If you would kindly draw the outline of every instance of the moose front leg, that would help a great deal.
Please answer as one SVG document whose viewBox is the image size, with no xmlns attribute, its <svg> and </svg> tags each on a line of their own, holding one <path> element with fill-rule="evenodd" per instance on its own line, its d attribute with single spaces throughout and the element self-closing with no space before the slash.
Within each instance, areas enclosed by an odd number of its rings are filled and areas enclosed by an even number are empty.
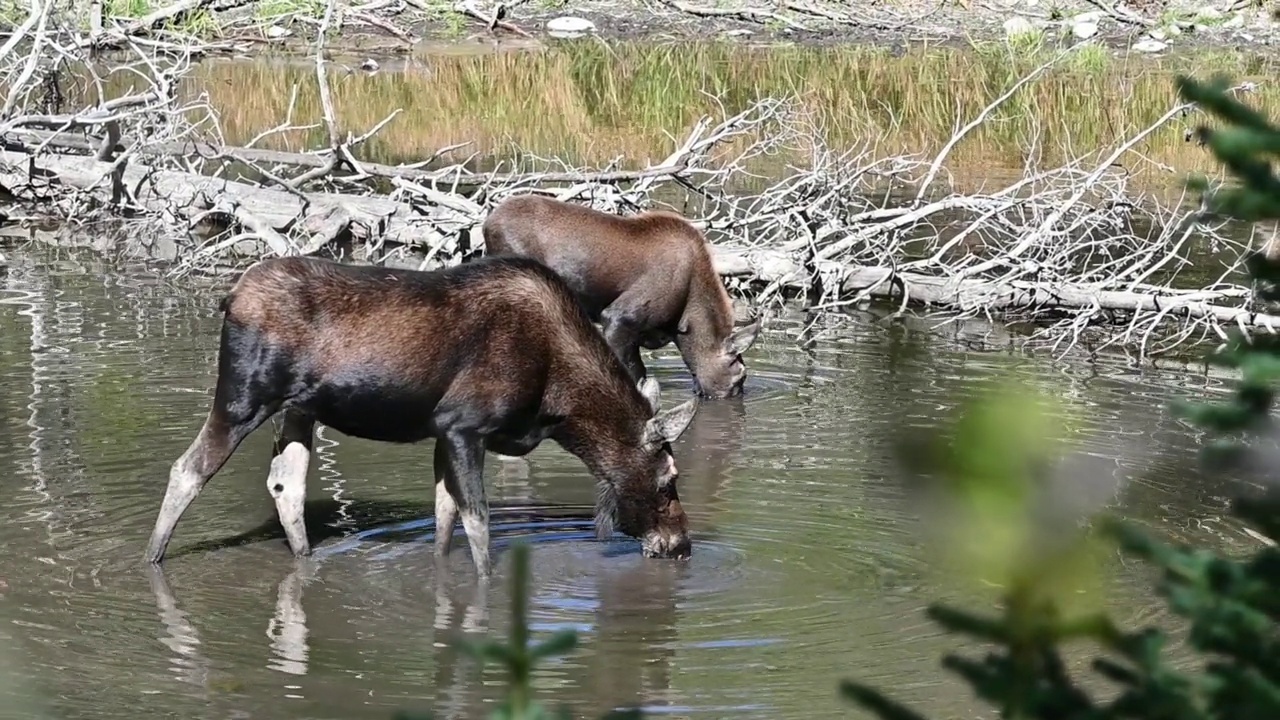
<svg viewBox="0 0 1280 720">
<path fill-rule="evenodd" d="M 449 464 L 448 447 L 443 439 L 436 439 L 433 460 L 435 480 L 435 502 L 434 506 L 435 526 L 434 544 L 436 558 L 443 558 L 449 553 L 453 534 L 459 512 L 458 505 L 449 489 L 449 484 L 446 480 L 449 472 Z"/>
<path fill-rule="evenodd" d="M 487 579 L 492 572 L 489 551 L 489 511 L 483 480 L 484 456 L 485 452 L 484 443 L 480 439 L 455 431 L 448 433 L 437 442 L 437 447 L 445 447 L 445 461 L 444 484 L 456 507 L 455 512 L 460 513 L 478 575 L 482 579 Z"/>
<path fill-rule="evenodd" d="M 314 419 L 295 410 L 288 410 L 284 413 L 283 426 L 273 446 L 273 454 L 267 485 L 276 505 L 278 516 L 293 554 L 300 557 L 311 554 L 305 526 L 304 514 L 306 491 L 306 479 L 314 435 Z"/>
</svg>

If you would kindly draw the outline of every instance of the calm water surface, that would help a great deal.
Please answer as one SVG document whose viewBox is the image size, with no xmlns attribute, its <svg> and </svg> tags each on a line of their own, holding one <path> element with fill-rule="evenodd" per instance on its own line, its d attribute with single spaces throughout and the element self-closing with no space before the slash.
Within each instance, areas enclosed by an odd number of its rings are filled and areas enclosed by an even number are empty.
<svg viewBox="0 0 1280 720">
<path fill-rule="evenodd" d="M 169 281 L 154 273 L 13 251 L 13 265 L 0 280 L 0 627 L 12 674 L 0 691 L 51 717 L 386 718 L 401 707 L 432 708 L 439 717 L 482 717 L 499 691 L 497 670 L 479 671 L 448 644 L 468 629 L 506 630 L 507 564 L 499 550 L 498 578 L 487 598 L 476 597 L 465 540 L 451 556 L 449 577 L 439 577 L 430 560 L 430 447 L 397 447 L 355 440 L 322 429 L 310 478 L 310 531 L 323 537 L 311 561 L 296 563 L 287 553 L 265 486 L 271 430 L 251 436 L 186 514 L 162 574 L 147 571 L 140 559 L 172 463 L 201 425 L 212 390 L 221 282 Z M 752 351 L 746 398 L 705 404 L 676 448 L 683 496 L 695 530 L 695 557 L 686 566 L 641 560 L 636 543 L 589 540 L 590 482 L 582 465 L 549 442 L 522 464 L 489 459 L 486 469 L 500 548 L 518 535 L 535 539 L 532 607 L 537 631 L 573 626 L 583 633 L 580 649 L 542 669 L 537 684 L 551 701 L 570 703 L 577 718 L 636 703 L 675 717 L 852 717 L 834 696 L 839 677 L 867 679 L 937 717 L 972 717 L 979 709 L 964 687 L 938 670 L 938 657 L 958 644 L 923 619 L 924 604 L 956 593 L 931 566 L 917 506 L 901 480 L 886 443 L 900 427 L 927 434 L 984 376 L 1011 369 L 1088 409 L 1081 445 L 1095 463 L 1064 486 L 1065 497 L 1110 503 L 1127 515 L 1173 535 L 1241 547 L 1250 542 L 1222 515 L 1229 486 L 1194 475 L 1188 433 L 1163 411 L 1168 398 L 1201 394 L 1214 383 L 1189 371 L 1136 373 L 1119 366 L 1070 365 L 969 349 L 858 321 L 806 353 L 792 339 L 802 320 L 782 316 Z M 1159 604 L 1147 595 L 1147 576 L 1117 569 L 1107 597 L 1126 621 L 1151 620 Z M 688 376 L 669 351 L 656 364 L 668 402 L 688 396 Z M 1146 461 L 1127 460 L 1136 441 L 1150 444 Z"/>
</svg>

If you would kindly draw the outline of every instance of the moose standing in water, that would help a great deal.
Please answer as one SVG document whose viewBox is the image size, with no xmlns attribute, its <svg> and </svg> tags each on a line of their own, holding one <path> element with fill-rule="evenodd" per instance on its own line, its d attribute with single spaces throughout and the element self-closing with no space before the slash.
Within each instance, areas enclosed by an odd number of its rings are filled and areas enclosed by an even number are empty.
<svg viewBox="0 0 1280 720">
<path fill-rule="evenodd" d="M 311 553 L 302 515 L 314 426 L 318 422 L 349 436 L 404 444 L 435 437 L 435 554 L 445 556 L 460 512 L 478 575 L 489 577 L 489 512 L 482 477 L 485 451 L 523 457 L 548 437 L 582 460 L 597 481 L 596 528 L 602 540 L 616 527 L 640 541 L 645 557 L 688 558 L 692 547 L 677 490 L 677 470 L 670 446 L 687 428 L 696 410 L 696 399 L 659 413 L 656 382 L 634 383 L 561 278 L 540 263 L 526 258 L 487 258 L 439 271 L 423 272 L 344 264 L 325 260 L 291 257 L 261 261 L 244 272 L 222 305 L 223 315 L 214 403 L 197 437 L 173 467 L 147 552 L 148 561 L 159 564 L 181 515 L 246 436 L 282 409 L 283 426 L 275 442 L 267 484 L 294 555 Z"/>
<path fill-rule="evenodd" d="M 638 349 L 654 350 L 674 342 L 692 375 L 698 394 L 723 399 L 740 393 L 747 374 L 742 356 L 756 340 L 761 328 L 761 316 L 735 331 L 731 301 L 716 271 L 702 233 L 680 215 L 664 211 L 650 211 L 627 217 L 612 215 L 584 206 L 533 195 L 517 195 L 504 200 L 489 215 L 482 226 L 486 255 L 513 255 L 531 257 L 545 263 L 565 279 L 591 317 L 602 324 L 605 338 L 637 382 L 647 376 Z"/>
</svg>

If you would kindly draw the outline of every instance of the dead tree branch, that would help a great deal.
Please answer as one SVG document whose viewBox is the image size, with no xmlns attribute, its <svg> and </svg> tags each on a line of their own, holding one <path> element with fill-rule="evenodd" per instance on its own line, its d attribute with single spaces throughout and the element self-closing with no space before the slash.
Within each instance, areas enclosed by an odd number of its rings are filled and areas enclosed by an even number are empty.
<svg viewBox="0 0 1280 720">
<path fill-rule="evenodd" d="M 822 130 L 797 101 L 765 98 L 741 111 L 699 118 L 666 156 L 649 167 L 580 168 L 529 156 L 486 173 L 469 171 L 449 147 L 417 162 L 392 166 L 362 159 L 362 146 L 400 116 L 398 111 L 357 134 L 343 128 L 329 78 L 325 39 L 343 21 L 377 10 L 378 0 L 347 12 L 328 0 L 312 50 L 320 99 L 318 117 L 299 120 L 293 100 L 282 122 L 238 146 L 226 142 L 219 119 L 203 95 L 183 101 L 176 88 L 190 78 L 195 52 L 177 52 L 179 36 L 166 34 L 163 53 L 138 34 L 158 31 L 168 18 L 213 5 L 185 0 L 147 17 L 146 30 L 104 21 L 102 35 L 119 40 L 123 57 L 101 62 L 78 44 L 83 35 L 44 0 L 32 0 L 19 39 L 0 45 L 0 67 L 10 80 L 0 112 L 0 186 L 11 191 L 0 202 L 21 207 L 13 216 L 50 218 L 70 227 L 107 219 L 124 223 L 118 243 L 132 252 L 166 256 L 183 273 L 248 262 L 266 255 L 317 254 L 374 263 L 425 269 L 462 262 L 484 252 L 480 227 L 495 202 L 516 193 L 541 193 L 622 215 L 661 206 L 657 198 L 686 197 L 693 222 L 705 231 L 731 288 L 766 304 L 803 294 L 813 310 L 827 314 L 873 301 L 950 320 L 994 317 L 1035 320 L 1042 327 L 1028 340 L 1062 350 L 1084 343 L 1137 347 L 1142 354 L 1167 352 L 1186 342 L 1223 337 L 1229 326 L 1274 333 L 1278 320 L 1269 309 L 1256 307 L 1240 265 L 1254 241 L 1236 241 L 1185 198 L 1171 204 L 1143 196 L 1115 167 L 1156 130 L 1195 110 L 1186 104 L 1173 107 L 1153 125 L 1111 147 L 1051 168 L 1031 168 L 1001 190 L 957 193 L 945 171 L 950 152 L 1021 88 L 1037 80 L 1049 63 L 1011 85 L 957 131 L 934 158 L 876 157 L 867 149 L 830 147 Z M 1211 242 L 1233 260 L 1207 280 L 1187 272 L 1193 247 L 1199 242 Z M 258 145 L 278 133 L 322 127 L 325 139 L 314 148 L 285 153 Z M 76 64 L 78 93 L 71 103 L 50 105 L 39 90 Z M 104 78 L 117 71 L 144 79 L 124 94 L 108 95 Z M 786 157 L 788 170 L 762 178 L 753 173 L 761 157 Z M 914 197 L 902 204 L 887 204 L 886 187 L 914 186 Z M 790 1 L 779 7 L 820 17 L 837 12 Z M 501 27 L 501 12 L 477 12 L 490 27 Z M 148 247 L 135 247 L 140 236 L 162 238 Z M 740 190 L 749 177 L 759 190 Z"/>
</svg>

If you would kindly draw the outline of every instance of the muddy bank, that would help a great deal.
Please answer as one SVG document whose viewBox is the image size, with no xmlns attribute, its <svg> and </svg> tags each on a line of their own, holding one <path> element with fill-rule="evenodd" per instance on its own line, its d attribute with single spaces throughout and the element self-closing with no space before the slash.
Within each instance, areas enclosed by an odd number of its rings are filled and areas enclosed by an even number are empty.
<svg viewBox="0 0 1280 720">
<path fill-rule="evenodd" d="M 1090 39 L 1112 50 L 1130 50 L 1155 56 L 1210 50 L 1265 53 L 1280 42 L 1280 25 L 1271 9 L 1179 0 L 1160 7 L 1131 8 L 1104 3 L 1106 10 L 1085 0 L 1049 4 L 1038 0 L 1002 0 L 992 3 L 936 4 L 923 0 L 896 0 L 886 3 L 857 0 L 846 3 L 754 3 L 749 0 L 722 2 L 611 0 L 583 0 L 569 4 L 543 0 L 516 4 L 494 17 L 495 4 L 438 3 L 416 0 L 397 9 L 350 10 L 339 35 L 330 41 L 332 51 L 372 57 L 473 46 L 517 48 L 538 47 L 568 37 L 665 42 L 718 38 L 734 43 L 817 45 L 878 45 L 900 50 L 920 44 L 966 46 L 976 42 L 1010 39 L 1019 44 L 1069 44 Z M 314 35 L 315 19 L 299 13 L 275 20 L 258 18 L 254 45 L 266 45 L 284 52 L 303 49 Z"/>
</svg>

